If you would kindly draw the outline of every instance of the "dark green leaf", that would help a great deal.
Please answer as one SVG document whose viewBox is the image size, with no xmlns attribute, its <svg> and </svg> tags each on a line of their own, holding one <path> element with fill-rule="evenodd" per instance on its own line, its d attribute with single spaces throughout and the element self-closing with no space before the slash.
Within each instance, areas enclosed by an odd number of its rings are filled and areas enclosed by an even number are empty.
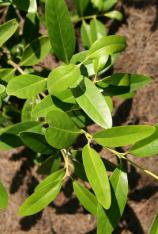
<svg viewBox="0 0 158 234">
<path fill-rule="evenodd" d="M 42 36 L 32 42 L 28 45 L 26 47 L 24 50 L 21 61 L 21 66 L 31 66 L 37 64 L 44 59 L 49 52 L 50 52 L 51 46 L 49 40 L 47 36 Z"/>
<path fill-rule="evenodd" d="M 45 139 L 45 136 L 41 134 L 36 133 L 27 131 L 28 132 L 22 132 L 20 135 L 20 137 L 24 144 L 34 151 L 42 154 L 49 154 L 53 153 L 53 148 L 49 145 L 47 143 Z"/>
<path fill-rule="evenodd" d="M 76 6 L 78 14 L 81 16 L 83 16 L 86 9 L 90 1 L 91 0 L 73 0 Z"/>
<path fill-rule="evenodd" d="M 46 21 L 48 29 L 48 33 L 50 41 L 52 45 L 53 50 L 56 56 L 61 60 L 67 63 L 68 63 L 74 52 L 75 48 L 75 35 L 73 27 L 67 7 L 64 1 L 65 0 L 46 0 Z"/>
<path fill-rule="evenodd" d="M 49 175 L 49 174 L 54 172 L 58 170 L 59 170 L 61 163 L 61 159 L 60 154 L 57 153 L 57 154 L 51 156 L 46 159 L 40 166 L 37 171 L 40 174 L 45 175 Z"/>
<path fill-rule="evenodd" d="M 18 8 L 21 10 L 29 12 L 34 13 L 37 11 L 37 4 L 36 0 L 27 0 L 23 1 L 19 0 L 13 0 L 13 5 L 14 3 L 17 7 Z"/>
</svg>

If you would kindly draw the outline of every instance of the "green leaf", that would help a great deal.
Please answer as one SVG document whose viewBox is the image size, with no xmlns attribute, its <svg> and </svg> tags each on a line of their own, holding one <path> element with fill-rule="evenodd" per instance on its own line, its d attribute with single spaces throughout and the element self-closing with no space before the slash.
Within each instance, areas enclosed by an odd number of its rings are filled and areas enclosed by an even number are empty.
<svg viewBox="0 0 158 234">
<path fill-rule="evenodd" d="M 66 63 L 68 63 L 72 56 L 74 52 L 75 48 L 75 35 L 72 23 L 71 24 L 71 19 L 66 5 L 64 1 L 65 0 L 46 0 L 46 7 L 45 5 L 46 13 L 46 20 L 48 31 L 49 38 L 54 52 L 55 54 L 58 58 Z"/>
<path fill-rule="evenodd" d="M 92 45 L 88 53 L 87 58 L 88 59 L 93 59 L 98 57 L 102 55 L 111 55 L 120 52 L 124 50 L 126 46 L 126 41 L 124 37 L 117 35 L 114 35 L 110 36 L 105 36 L 99 39 L 94 43 Z"/>
<path fill-rule="evenodd" d="M 138 74 L 129 74 L 130 80 L 130 91 L 132 92 L 138 90 L 140 88 L 144 87 L 144 86 L 149 84 L 151 82 L 151 78 L 150 77 Z"/>
<path fill-rule="evenodd" d="M 95 18 L 91 20 L 90 23 L 91 32 L 92 42 L 94 42 L 99 39 L 106 35 L 107 35 L 107 29 L 106 29 L 104 24 L 100 21 Z"/>
<path fill-rule="evenodd" d="M 134 155 L 134 156 L 141 157 L 147 157 L 156 155 L 158 152 L 158 125 L 154 126 L 156 127 L 156 131 L 150 136 L 140 141 L 139 141 L 135 144 L 133 146 L 130 150 L 130 153 Z"/>
<path fill-rule="evenodd" d="M 26 44 L 32 43 L 31 42 L 39 37 L 39 27 L 40 21 L 39 17 L 37 13 L 29 13 L 25 16 L 25 20 L 23 28 L 23 39 L 25 40 Z"/>
<path fill-rule="evenodd" d="M 21 121 L 24 122 L 28 121 L 35 120 L 35 118 L 33 118 L 31 114 L 32 114 L 32 110 L 35 105 L 36 107 L 36 99 L 34 98 L 30 98 L 32 99 L 27 99 L 24 104 L 21 112 Z"/>
<path fill-rule="evenodd" d="M 122 21 L 123 20 L 123 16 L 121 12 L 116 10 L 115 10 L 108 12 L 104 15 L 107 17 L 111 19 L 115 19 L 119 21 Z"/>
<path fill-rule="evenodd" d="M 50 203 L 54 200 L 60 191 L 62 184 L 62 180 L 58 180 L 60 181 L 56 181 L 53 183 L 47 184 L 44 186 L 39 190 L 39 189 L 36 191 L 29 197 L 27 199 L 22 205 L 19 210 L 19 215 L 22 216 L 29 216 L 37 213 L 47 206 Z"/>
<path fill-rule="evenodd" d="M 158 234 L 158 211 L 155 216 L 152 224 L 150 228 L 149 234 Z"/>
<path fill-rule="evenodd" d="M 59 170 L 61 163 L 61 158 L 59 153 L 56 154 L 51 156 L 46 159 L 39 167 L 37 171 L 38 174 L 44 175 L 48 175 L 58 170 Z"/>
<path fill-rule="evenodd" d="M 97 213 L 97 205 L 98 203 L 96 198 L 93 193 L 92 193 L 86 188 L 78 182 L 76 181 L 74 181 L 73 184 L 73 188 L 76 195 L 78 199 L 85 209 L 91 213 L 91 214 L 96 215 Z"/>
<path fill-rule="evenodd" d="M 82 153 L 83 161 L 84 166 L 86 174 L 91 186 L 94 191 L 98 201 L 105 209 L 109 209 L 111 204 L 111 195 L 110 186 L 107 174 L 106 169 L 98 153 L 94 150 L 88 145 L 86 145 L 83 149 Z"/>
<path fill-rule="evenodd" d="M 46 138 L 47 142 L 55 148 L 60 149 L 66 148 L 72 145 L 76 140 L 80 133 L 79 129 L 76 126 L 71 119 L 65 112 L 57 110 L 52 110 L 54 111 L 49 112 L 47 116 L 48 124 L 49 122 L 49 127 L 46 132 Z"/>
<path fill-rule="evenodd" d="M 42 102 L 40 102 L 34 107 L 32 111 L 31 116 L 36 119 L 42 117 L 46 117 L 47 113 L 57 108 L 54 102 L 54 100 L 52 96 L 50 95 L 47 96 L 40 101 Z"/>
<path fill-rule="evenodd" d="M 81 30 L 81 36 L 83 44 L 84 47 L 88 49 L 96 40 L 101 38 L 106 35 L 107 35 L 107 31 L 106 30 L 105 25 L 95 18 L 90 21 L 90 24 L 86 23 L 84 20 L 82 21 Z"/>
<path fill-rule="evenodd" d="M 17 23 L 16 19 L 11 19 L 13 20 L 8 21 L 1 25 L 0 26 L 0 46 L 1 48 L 3 44 L 14 34 L 18 27 L 18 23 Z"/>
<path fill-rule="evenodd" d="M 105 0 L 107 1 L 101 0 L 104 1 L 104 8 L 103 6 L 105 12 L 106 11 L 107 11 L 111 9 L 118 1 L 119 0 Z"/>
<path fill-rule="evenodd" d="M 0 84 L 0 95 L 4 94 L 5 90 L 6 90 L 5 86 Z"/>
<path fill-rule="evenodd" d="M 63 168 L 53 173 L 48 176 L 36 186 L 35 191 L 36 192 L 40 191 L 46 187 L 44 186 L 47 186 L 53 184 L 55 183 L 53 182 L 60 181 L 63 179 L 63 178 L 65 174 L 65 168 L 64 170 Z"/>
<path fill-rule="evenodd" d="M 46 89 L 46 85 L 47 79 L 40 77 L 35 75 L 25 74 L 17 77 L 10 81 L 7 87 L 7 93 L 8 95 L 12 95 L 22 99 L 32 98 L 33 97 Z"/>
<path fill-rule="evenodd" d="M 66 112 L 72 112 L 71 109 L 72 108 L 73 110 L 73 104 L 65 102 L 69 99 L 69 96 L 67 100 L 67 97 L 63 97 L 63 99 L 61 100 L 58 98 L 54 96 L 49 95 L 47 96 L 41 100 L 41 102 L 36 105 L 32 112 L 32 117 L 36 119 L 42 117 L 46 117 L 49 112 L 53 110 L 62 110 Z"/>
<path fill-rule="evenodd" d="M 51 46 L 49 40 L 47 36 L 42 36 L 37 39 L 33 41 L 29 44 L 28 44 L 24 50 L 20 64 L 22 66 L 31 66 L 37 64 L 44 59 L 49 52 L 50 52 Z"/>
<path fill-rule="evenodd" d="M 111 234 L 116 227 L 122 215 L 127 201 L 128 187 L 128 183 L 127 174 L 123 171 L 117 167 L 110 178 L 111 190 L 112 195 L 112 199 L 111 206 L 109 210 L 104 210 L 102 206 L 98 204 L 97 217 L 97 234 L 103 234 L 107 232 L 109 234 Z"/>
<path fill-rule="evenodd" d="M 73 64 L 68 64 L 70 65 L 63 65 L 58 67 L 51 72 L 48 78 L 47 86 L 48 88 L 49 94 L 53 94 L 55 95 L 62 92 L 63 91 L 71 87 L 73 87 L 77 85 L 82 78 L 79 67 Z"/>
<path fill-rule="evenodd" d="M 36 152 L 43 154 L 49 154 L 53 153 L 53 148 L 49 145 L 47 143 L 45 139 L 45 136 L 41 134 L 36 133 L 27 131 L 28 132 L 22 132 L 20 135 L 20 137 L 24 144 L 31 149 Z"/>
<path fill-rule="evenodd" d="M 114 127 L 110 129 L 104 130 L 95 134 L 94 135 L 94 139 L 97 143 L 106 147 L 117 147 L 124 146 L 136 143 L 136 142 L 145 138 L 149 136 L 154 133 L 155 129 L 155 127 L 146 125 L 130 125 L 126 126 L 122 126 Z"/>
<path fill-rule="evenodd" d="M 1 182 L 0 183 L 0 209 L 4 209 L 7 208 L 8 204 L 8 195 L 6 190 Z"/>
<path fill-rule="evenodd" d="M 0 80 L 5 81 L 3 82 L 7 83 L 14 77 L 15 69 L 7 68 L 3 68 L 1 69 L 0 70 Z"/>
<path fill-rule="evenodd" d="M 110 111 L 108 106 L 104 98 L 100 92 L 97 88 L 89 79 L 85 78 L 83 82 L 81 82 L 79 86 L 77 88 L 73 89 L 72 90 L 73 93 L 76 100 L 76 101 L 83 110 L 93 121 L 99 125 L 104 128 L 110 128 L 112 125 L 112 119 Z"/>
<path fill-rule="evenodd" d="M 81 16 L 83 16 L 85 11 L 86 11 L 88 5 L 90 1 L 91 0 L 73 0 L 76 6 L 78 14 Z"/>
<path fill-rule="evenodd" d="M 18 8 L 21 10 L 32 13 L 35 13 L 37 10 L 37 4 L 36 0 L 23 0 L 25 1 L 17 0 L 13 0 L 13 5 L 14 3 L 17 7 Z"/>
<path fill-rule="evenodd" d="M 91 29 L 89 24 L 85 22 L 87 21 L 83 20 L 82 22 L 81 29 L 81 37 L 83 45 L 87 50 L 92 44 L 93 43 L 91 35 Z"/>
<path fill-rule="evenodd" d="M 94 6 L 98 8 L 98 9 L 102 11 L 106 11 L 110 9 L 116 4 L 118 0 L 91 0 Z"/>
</svg>

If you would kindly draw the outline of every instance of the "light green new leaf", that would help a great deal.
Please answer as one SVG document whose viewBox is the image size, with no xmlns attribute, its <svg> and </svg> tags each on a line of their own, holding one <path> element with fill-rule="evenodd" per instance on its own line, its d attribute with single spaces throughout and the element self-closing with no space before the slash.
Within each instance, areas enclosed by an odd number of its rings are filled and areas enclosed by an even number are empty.
<svg viewBox="0 0 158 234">
<path fill-rule="evenodd" d="M 106 35 L 107 35 L 107 29 L 106 29 L 104 24 L 95 18 L 91 20 L 90 24 L 91 32 L 92 42 L 94 42 L 99 39 Z"/>
<path fill-rule="evenodd" d="M 106 169 L 101 158 L 97 152 L 91 148 L 90 147 L 89 145 L 86 145 L 83 149 L 82 153 L 83 163 L 88 180 L 93 189 L 98 201 L 105 209 L 109 209 L 111 205 L 111 195 L 110 186 L 107 174 Z"/>
<path fill-rule="evenodd" d="M 104 8 L 104 4 L 105 0 L 91 0 L 91 1 L 95 7 L 96 7 L 100 10 L 103 10 Z"/>
<path fill-rule="evenodd" d="M 0 80 L 5 81 L 3 82 L 7 83 L 14 77 L 15 69 L 7 68 L 3 68 L 1 69 L 0 70 Z"/>
<path fill-rule="evenodd" d="M 84 20 L 82 21 L 81 30 L 81 36 L 83 44 L 84 47 L 88 49 L 96 40 L 101 38 L 106 35 L 107 35 L 107 31 L 105 27 L 105 25 L 95 18 L 90 21 L 90 24 L 86 23 Z"/>
<path fill-rule="evenodd" d="M 68 64 L 70 65 L 63 65 L 58 67 L 51 72 L 48 78 L 47 85 L 49 93 L 49 94 L 53 94 L 55 95 L 62 92 L 63 91 L 71 87 L 75 87 L 79 83 L 82 78 L 81 74 L 80 73 L 80 68 L 77 66 L 73 64 Z"/>
<path fill-rule="evenodd" d="M 158 152 L 158 125 L 154 126 L 156 127 L 156 131 L 150 136 L 138 142 L 134 145 L 133 146 L 130 151 L 130 153 L 138 157 L 147 157 L 156 155 Z"/>
<path fill-rule="evenodd" d="M 72 90 L 73 93 L 76 100 L 76 101 L 83 110 L 93 121 L 99 125 L 104 128 L 110 128 L 112 125 L 112 119 L 110 111 L 105 99 L 102 95 L 98 89 L 89 79 L 85 78 L 84 81 L 79 84 L 79 86 Z"/>
<path fill-rule="evenodd" d="M 88 5 L 90 1 L 91 0 L 73 0 L 76 6 L 78 14 L 81 16 L 83 16 L 85 11 L 86 10 Z"/>
<path fill-rule="evenodd" d="M 87 50 L 92 44 L 94 42 L 92 41 L 91 30 L 90 25 L 88 23 L 87 24 L 85 20 L 82 21 L 81 30 L 81 37 L 83 45 Z"/>
<path fill-rule="evenodd" d="M 114 5 L 119 1 L 117 0 L 101 0 L 104 1 L 104 8 L 103 6 L 104 10 L 104 11 L 108 11 L 109 10 L 113 7 L 114 7 Z"/>
<path fill-rule="evenodd" d="M 6 190 L 1 182 L 0 183 L 0 209 L 4 209 L 7 208 L 8 204 L 8 195 Z"/>
<path fill-rule="evenodd" d="M 92 45 L 90 48 L 89 53 L 88 51 L 87 59 L 91 59 L 96 58 L 102 55 L 112 55 L 116 53 L 118 53 L 124 50 L 126 46 L 126 42 L 125 37 L 124 37 L 117 35 L 113 35 L 111 36 L 105 36 L 99 39 L 94 43 Z"/>
<path fill-rule="evenodd" d="M 49 127 L 46 132 L 45 136 L 48 143 L 55 148 L 60 149 L 66 148 L 72 145 L 76 140 L 80 133 L 79 129 L 76 126 L 71 119 L 65 112 L 57 110 L 53 110 L 47 114 L 47 120 L 49 124 Z"/>
<path fill-rule="evenodd" d="M 94 6 L 98 8 L 98 9 L 102 11 L 106 11 L 110 9 L 116 4 L 118 0 L 91 0 Z"/>
<path fill-rule="evenodd" d="M 136 143 L 136 142 L 141 140 L 151 135 L 156 131 L 155 127 L 146 125 L 129 125 L 127 126 L 122 126 L 114 127 L 110 129 L 104 130 L 95 134 L 94 135 L 94 139 L 97 143 L 106 147 L 117 147 L 124 146 Z"/>
<path fill-rule="evenodd" d="M 150 228 L 149 234 L 158 234 L 158 211 L 155 216 L 152 224 Z"/>
<path fill-rule="evenodd" d="M 23 99 L 31 98 L 43 91 L 47 89 L 46 88 L 47 79 L 45 79 L 41 77 L 35 75 L 25 74 L 27 75 L 23 74 L 25 75 L 21 75 L 15 78 L 10 81 L 7 87 L 7 93 L 8 95 L 12 95 L 17 97 Z"/>
<path fill-rule="evenodd" d="M 74 52 L 75 48 L 75 35 L 72 23 L 71 24 L 71 19 L 66 5 L 64 1 L 65 0 L 46 0 L 46 7 L 45 5 L 46 13 L 45 11 L 46 16 L 46 20 L 48 31 L 49 38 L 54 52 L 55 54 L 58 58 L 66 63 L 68 63 L 72 56 Z"/>
<path fill-rule="evenodd" d="M 47 143 L 45 139 L 45 136 L 41 134 L 36 133 L 27 131 L 28 132 L 22 132 L 20 135 L 20 137 L 24 144 L 31 149 L 36 152 L 43 154 L 49 154 L 53 153 L 53 148 L 49 145 Z"/>
<path fill-rule="evenodd" d="M 119 21 L 122 21 L 123 20 L 123 16 L 121 12 L 116 10 L 115 10 L 108 12 L 104 15 L 107 17 L 111 19 L 115 19 Z"/>
<path fill-rule="evenodd" d="M 18 27 L 18 23 L 17 23 L 16 19 L 11 19 L 13 20 L 8 21 L 1 25 L 0 26 L 0 46 L 1 48 L 3 44 L 14 34 Z"/>
<path fill-rule="evenodd" d="M 91 213 L 91 214 L 96 215 L 97 213 L 97 205 L 98 203 L 96 198 L 94 194 L 92 193 L 86 188 L 81 184 L 79 182 L 75 181 L 73 183 L 73 188 L 76 195 L 78 199 L 85 209 Z"/>
<path fill-rule="evenodd" d="M 4 93 L 6 88 L 5 87 L 5 86 L 0 84 L 0 96 Z"/>
<path fill-rule="evenodd" d="M 111 206 L 109 210 L 104 210 L 102 206 L 100 205 L 98 205 L 97 216 L 97 234 L 103 234 L 107 232 L 109 234 L 111 234 L 116 227 L 122 215 L 127 201 L 128 187 L 128 183 L 127 174 L 120 169 L 118 168 L 115 170 L 110 178 L 111 189 L 112 199 Z"/>
<path fill-rule="evenodd" d="M 18 9 L 19 7 L 19 9 L 27 12 L 34 13 L 37 11 L 37 4 L 36 0 L 23 0 L 25 1 L 17 0 L 13 0 L 13 4 L 17 6 Z"/>
<path fill-rule="evenodd" d="M 42 36 L 37 39 L 33 41 L 29 44 L 28 44 L 24 50 L 20 64 L 22 66 L 31 66 L 37 64 L 45 58 L 50 51 L 51 47 L 50 42 L 47 36 Z"/>
<path fill-rule="evenodd" d="M 54 183 L 47 184 L 40 189 L 39 189 L 36 191 L 29 197 L 26 200 L 22 205 L 19 210 L 19 215 L 22 216 L 29 216 L 37 213 L 43 209 L 53 201 L 56 197 L 60 191 L 62 185 L 62 181 L 60 179 L 59 181 L 55 181 Z"/>
</svg>

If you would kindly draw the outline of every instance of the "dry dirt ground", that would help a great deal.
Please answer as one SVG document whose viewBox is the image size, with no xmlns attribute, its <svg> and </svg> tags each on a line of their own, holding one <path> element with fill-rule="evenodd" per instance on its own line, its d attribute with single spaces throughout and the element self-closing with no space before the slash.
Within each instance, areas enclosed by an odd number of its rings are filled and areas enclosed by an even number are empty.
<svg viewBox="0 0 158 234">
<path fill-rule="evenodd" d="M 35 170 L 31 161 L 31 156 L 29 152 L 19 154 L 15 151 L 14 155 L 0 152 L 0 177 L 9 191 L 10 195 L 9 208 L 5 211 L 1 211 L 0 216 L 0 233 L 5 234 L 95 234 L 95 219 L 89 215 L 82 209 L 73 195 L 68 200 L 68 195 L 71 194 L 71 187 L 66 188 L 55 202 L 55 204 L 48 207 L 41 213 L 32 217 L 24 218 L 18 217 L 17 212 L 19 206 L 32 191 L 34 186 L 38 183 L 38 179 L 36 175 Z M 157 123 L 158 121 L 158 40 L 158 5 L 157 1 L 147 0 L 132 0 L 130 1 L 124 0 L 123 10 L 126 17 L 126 20 L 116 32 L 126 36 L 128 45 L 126 52 L 124 52 L 115 66 L 115 71 L 124 72 L 140 73 L 149 75 L 153 78 L 153 82 L 147 87 L 138 92 L 133 99 L 123 102 L 119 102 L 115 112 L 115 121 L 120 124 L 126 123 Z M 130 190 L 129 197 L 129 201 L 122 220 L 119 227 L 115 233 L 118 234 L 146 234 L 155 213 L 158 208 L 158 185 L 154 179 L 150 178 L 135 168 L 129 166 L 129 184 Z M 147 159 L 134 159 L 138 163 L 145 166 L 158 174 L 158 158 L 149 158 Z"/>
</svg>

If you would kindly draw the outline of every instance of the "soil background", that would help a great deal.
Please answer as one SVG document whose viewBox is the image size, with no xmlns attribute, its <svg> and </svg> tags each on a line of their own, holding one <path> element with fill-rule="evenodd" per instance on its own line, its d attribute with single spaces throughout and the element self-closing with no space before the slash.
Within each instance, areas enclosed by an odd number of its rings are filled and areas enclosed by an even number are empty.
<svg viewBox="0 0 158 234">
<path fill-rule="evenodd" d="M 0 152 L 0 177 L 10 193 L 9 208 L 5 211 L 0 211 L 0 233 L 5 234 L 95 234 L 95 218 L 88 214 L 82 209 L 72 193 L 71 185 L 68 185 L 56 200 L 54 204 L 52 204 L 39 214 L 25 218 L 18 217 L 17 212 L 20 205 L 28 195 L 32 193 L 33 189 L 37 184 L 40 178 L 36 175 L 36 169 L 33 165 L 30 153 L 27 151 L 20 153 L 16 150 L 9 153 Z M 154 124 L 158 122 L 158 0 L 123 0 L 122 9 L 125 15 L 125 21 L 117 29 L 112 27 L 111 32 L 115 31 L 119 34 L 126 36 L 128 45 L 126 50 L 121 56 L 113 70 L 117 72 L 123 72 L 140 73 L 148 75 L 153 78 L 153 82 L 149 85 L 138 92 L 132 100 L 120 101 L 116 102 L 114 117 L 114 121 L 118 124 L 132 123 L 133 124 Z M 118 228 L 114 234 L 147 234 L 148 230 L 155 213 L 158 209 L 158 185 L 156 181 L 135 168 L 128 166 L 129 176 L 129 188 L 130 186 L 129 199 L 123 217 Z M 142 159 L 134 158 L 135 161 L 158 174 L 158 158 L 154 157 L 152 158 Z M 52 58 L 47 58 L 46 64 L 52 66 L 53 61 Z M 72 194 L 70 199 L 67 197 Z"/>
</svg>

